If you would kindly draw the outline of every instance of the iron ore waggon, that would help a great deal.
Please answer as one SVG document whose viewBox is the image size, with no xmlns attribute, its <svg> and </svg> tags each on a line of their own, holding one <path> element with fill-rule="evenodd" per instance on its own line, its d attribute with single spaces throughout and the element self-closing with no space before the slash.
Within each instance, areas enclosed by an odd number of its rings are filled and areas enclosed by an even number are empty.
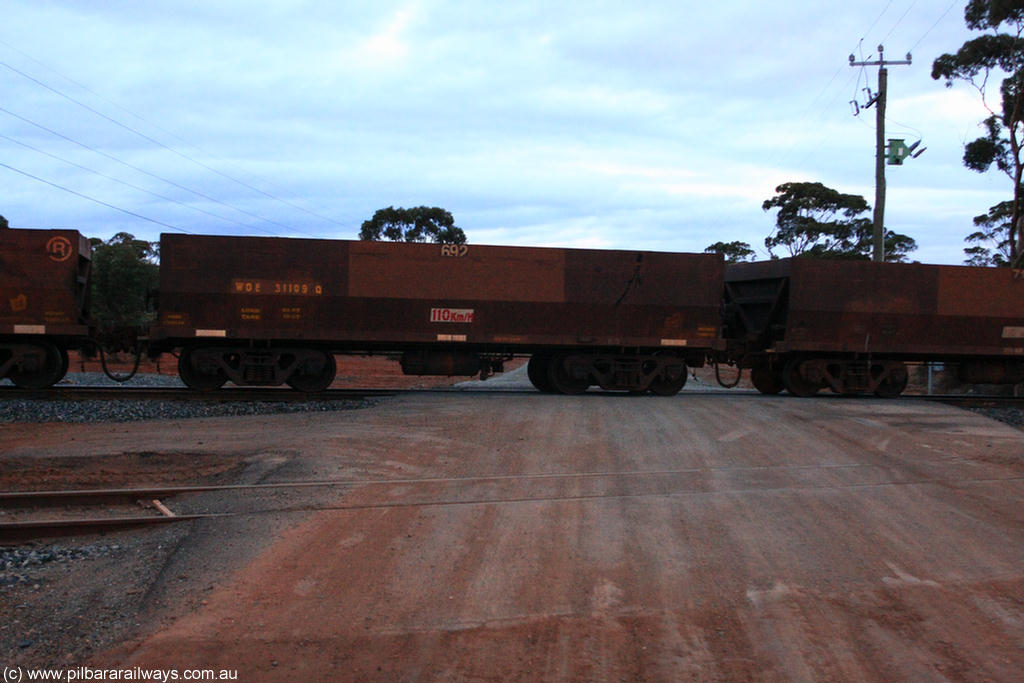
<svg viewBox="0 0 1024 683">
<path fill-rule="evenodd" d="M 229 381 L 241 385 L 289 385 L 307 392 L 326 388 L 336 375 L 335 354 L 392 354 L 407 374 L 490 375 L 514 356 L 530 356 L 527 375 L 540 391 L 573 394 L 591 387 L 671 396 L 685 385 L 687 369 L 709 361 L 749 368 L 753 385 L 762 392 L 812 396 L 825 387 L 839 393 L 900 394 L 908 382 L 907 362 L 936 362 L 954 366 L 965 383 L 1024 383 L 1024 272 L 1011 269 L 795 259 L 723 266 L 720 256 L 660 252 L 361 242 L 270 238 L 162 235 L 158 317 L 144 336 L 150 355 L 177 352 L 180 377 L 195 390 L 212 390 Z M 26 388 L 44 388 L 59 381 L 68 368 L 68 351 L 103 348 L 89 320 L 90 247 L 76 230 L 0 230 L 0 376 Z"/>
<path fill-rule="evenodd" d="M 68 350 L 81 348 L 89 343 L 88 303 L 91 250 L 88 241 L 74 230 L 29 230 L 1 229 L 0 234 L 0 378 L 9 378 L 19 387 L 33 389 L 48 387 L 60 380 L 68 370 Z"/>
<path fill-rule="evenodd" d="M 811 396 L 824 387 L 839 393 L 874 393 L 883 397 L 901 394 L 908 381 L 907 361 L 955 363 L 962 381 L 972 383 L 1013 384 L 1024 382 L 1024 272 L 1001 268 L 792 259 L 732 265 L 727 268 L 724 295 L 724 335 L 729 338 L 730 358 L 750 369 L 752 382 L 762 393 L 777 393 L 783 389 L 797 396 Z"/>
<path fill-rule="evenodd" d="M 677 393 L 685 383 L 687 366 L 701 366 L 709 354 L 722 351 L 719 310 L 724 268 L 720 256 L 654 252 L 170 235 L 162 237 L 158 319 L 149 332 L 152 352 L 179 350 L 179 373 L 188 386 L 206 391 L 225 384 L 288 385 L 310 392 L 327 387 L 335 377 L 335 353 L 396 353 L 406 374 L 489 375 L 515 355 L 530 355 L 529 378 L 542 391 L 572 394 L 592 386 L 665 395 Z"/>
</svg>

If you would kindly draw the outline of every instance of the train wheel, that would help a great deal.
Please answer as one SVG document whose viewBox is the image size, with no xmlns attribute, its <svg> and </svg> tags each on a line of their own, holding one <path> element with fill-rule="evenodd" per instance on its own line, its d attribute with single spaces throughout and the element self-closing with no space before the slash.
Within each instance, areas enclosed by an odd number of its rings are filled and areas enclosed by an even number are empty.
<svg viewBox="0 0 1024 683">
<path fill-rule="evenodd" d="M 782 378 L 786 389 L 790 394 L 800 397 L 811 397 L 817 394 L 821 387 L 820 384 L 809 381 L 803 377 L 800 371 L 803 362 L 799 360 L 791 360 L 786 365 L 784 369 Z"/>
<path fill-rule="evenodd" d="M 528 362 L 527 369 L 528 377 L 532 385 L 539 391 L 545 393 L 554 393 L 555 391 L 548 378 L 548 368 L 550 364 L 550 357 L 546 354 L 532 354 Z"/>
<path fill-rule="evenodd" d="M 334 380 L 337 371 L 335 358 L 333 354 L 324 352 L 322 363 L 319 368 L 311 373 L 294 373 L 285 381 L 288 385 L 297 390 L 309 393 L 314 393 L 322 391 L 328 388 Z"/>
<path fill-rule="evenodd" d="M 774 395 L 779 393 L 785 388 L 782 376 L 778 371 L 774 371 L 766 366 L 757 366 L 751 369 L 750 375 L 752 384 L 760 393 L 768 395 Z"/>
<path fill-rule="evenodd" d="M 909 375 L 905 365 L 901 363 L 898 365 L 889 369 L 884 378 L 878 385 L 875 390 L 875 395 L 882 398 L 893 398 L 899 396 L 904 390 L 908 383 Z"/>
<path fill-rule="evenodd" d="M 31 369 L 21 368 L 11 371 L 8 376 L 16 386 L 26 389 L 42 389 L 47 388 L 58 382 L 65 375 L 68 365 L 68 360 L 66 352 L 52 344 L 47 343 L 38 345 L 39 354 L 37 363 Z"/>
<path fill-rule="evenodd" d="M 551 358 L 547 364 L 548 366 L 547 378 L 553 390 L 558 393 L 571 395 L 584 393 L 589 388 L 590 384 L 589 379 L 579 379 L 571 376 L 566 368 L 565 361 L 568 355 L 562 354 L 551 356 Z"/>
<path fill-rule="evenodd" d="M 687 379 L 687 370 L 685 365 L 681 365 L 679 368 L 675 368 L 665 371 L 652 380 L 649 386 L 649 391 L 653 394 L 660 396 L 672 396 L 677 394 L 685 386 Z"/>
<path fill-rule="evenodd" d="M 220 388 L 228 380 L 226 375 L 220 368 L 213 373 L 202 372 L 192 363 L 192 352 L 187 349 L 182 349 L 179 356 L 178 368 L 179 376 L 185 385 L 189 388 L 196 391 L 211 391 Z"/>
</svg>

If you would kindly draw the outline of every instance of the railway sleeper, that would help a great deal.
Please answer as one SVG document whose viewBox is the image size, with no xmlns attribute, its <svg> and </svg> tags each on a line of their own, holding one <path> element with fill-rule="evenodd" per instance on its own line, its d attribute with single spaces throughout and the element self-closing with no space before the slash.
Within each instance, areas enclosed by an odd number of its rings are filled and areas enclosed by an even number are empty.
<svg viewBox="0 0 1024 683">
<path fill-rule="evenodd" d="M 335 378 L 336 366 L 333 354 L 317 349 L 282 347 L 278 348 L 256 349 L 241 347 L 206 347 L 183 349 L 179 357 L 179 374 L 183 382 L 192 389 L 204 391 L 218 388 L 228 381 L 240 386 L 278 386 L 285 383 L 301 391 L 314 392 L 326 389 Z"/>
</svg>

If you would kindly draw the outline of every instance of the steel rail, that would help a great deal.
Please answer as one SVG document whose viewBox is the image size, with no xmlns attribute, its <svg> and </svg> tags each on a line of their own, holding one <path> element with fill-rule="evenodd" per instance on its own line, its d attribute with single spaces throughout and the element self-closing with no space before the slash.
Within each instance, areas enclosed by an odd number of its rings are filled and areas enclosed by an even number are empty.
<svg viewBox="0 0 1024 683">
<path fill-rule="evenodd" d="M 312 393 L 306 393 L 289 388 L 269 387 L 228 387 L 206 392 L 195 391 L 184 387 L 86 386 L 58 386 L 37 390 L 22 389 L 12 386 L 0 386 L 0 398 L 38 400 L 158 400 L 181 401 L 238 402 L 258 401 L 273 402 L 301 402 L 331 400 L 353 400 L 401 395 L 442 394 L 446 395 L 461 394 L 485 395 L 490 394 L 521 394 L 542 395 L 533 388 L 517 387 L 493 388 L 482 383 L 479 387 L 453 386 L 418 388 L 341 388 Z M 1011 397 L 1003 395 L 925 394 L 901 394 L 897 400 L 924 400 L 951 403 L 997 402 L 1011 405 L 1024 403 L 1024 397 Z M 712 388 L 683 390 L 679 396 L 693 395 L 734 397 L 761 396 L 756 391 L 748 389 L 726 390 Z M 622 392 L 591 391 L 580 396 L 625 396 Z M 859 395 L 848 397 L 822 393 L 815 398 L 862 399 L 872 397 Z"/>
<path fill-rule="evenodd" d="M 124 386 L 102 387 L 64 386 L 38 390 L 21 389 L 16 387 L 0 387 L 0 398 L 55 401 L 62 400 L 82 401 L 87 400 L 111 401 L 115 400 L 239 402 L 302 402 L 332 400 L 358 400 L 374 397 L 394 396 L 395 390 L 377 389 L 331 389 L 315 393 L 305 393 L 293 389 L 271 388 L 230 388 L 207 392 L 198 392 L 182 387 L 132 387 Z"/>
<path fill-rule="evenodd" d="M 946 478 L 926 477 L 921 479 L 842 483 L 800 484 L 762 487 L 752 486 L 740 486 L 717 490 L 702 489 L 698 486 L 672 491 L 642 491 L 630 493 L 606 493 L 550 494 L 467 498 L 463 499 L 444 498 L 431 500 L 389 501 L 375 501 L 317 505 L 303 505 L 243 511 L 172 516 L 130 517 L 96 519 L 92 518 L 16 522 L 0 524 L 0 544 L 11 541 L 109 531 L 140 526 L 167 524 L 178 522 L 289 513 L 342 512 L 403 508 L 496 505 L 648 498 L 672 498 L 744 493 L 754 491 L 784 491 L 839 490 L 869 488 L 950 485 L 960 488 L 980 484 L 1023 481 L 1024 477 L 982 477 L 951 482 Z"/>
<path fill-rule="evenodd" d="M 0 546 L 14 542 L 85 534 L 102 533 L 138 527 L 162 525 L 195 520 L 229 516 L 236 513 L 208 513 L 202 514 L 167 516 L 84 518 L 57 520 L 32 520 L 16 522 L 0 523 Z"/>
</svg>

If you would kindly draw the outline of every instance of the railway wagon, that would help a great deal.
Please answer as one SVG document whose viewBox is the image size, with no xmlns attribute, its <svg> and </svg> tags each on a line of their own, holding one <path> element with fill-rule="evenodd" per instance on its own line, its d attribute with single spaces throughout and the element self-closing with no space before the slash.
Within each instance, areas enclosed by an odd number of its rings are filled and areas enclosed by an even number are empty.
<svg viewBox="0 0 1024 683">
<path fill-rule="evenodd" d="M 62 379 L 68 368 L 68 349 L 81 348 L 88 340 L 88 303 L 91 250 L 88 240 L 74 230 L 29 230 L 0 228 L 0 378 L 8 378 L 20 387 L 34 389 L 47 387 Z"/>
<path fill-rule="evenodd" d="M 225 383 L 269 385 L 285 384 L 311 392 L 328 386 L 335 375 L 334 353 L 396 353 L 406 374 L 473 375 L 501 371 L 503 360 L 530 353 L 529 376 L 544 392 L 577 393 L 591 387 L 675 394 L 686 381 L 686 365 L 702 365 L 708 352 L 721 349 L 719 308 L 724 269 L 720 256 L 655 252 L 171 235 L 162 237 L 158 321 L 150 330 L 150 347 L 157 352 L 179 349 L 179 372 L 187 386 L 208 391 Z"/>
<path fill-rule="evenodd" d="M 901 394 L 908 381 L 906 361 L 938 361 L 958 365 L 962 381 L 981 383 L 1016 383 L 1024 381 L 1024 273 L 1012 269 L 824 260 L 794 258 L 776 261 L 731 265 L 727 268 L 724 298 L 724 331 L 732 356 L 751 369 L 751 380 L 762 393 L 776 393 L 784 389 L 798 396 L 810 396 L 827 387 L 838 393 L 874 393 L 883 397 Z"/>
</svg>

